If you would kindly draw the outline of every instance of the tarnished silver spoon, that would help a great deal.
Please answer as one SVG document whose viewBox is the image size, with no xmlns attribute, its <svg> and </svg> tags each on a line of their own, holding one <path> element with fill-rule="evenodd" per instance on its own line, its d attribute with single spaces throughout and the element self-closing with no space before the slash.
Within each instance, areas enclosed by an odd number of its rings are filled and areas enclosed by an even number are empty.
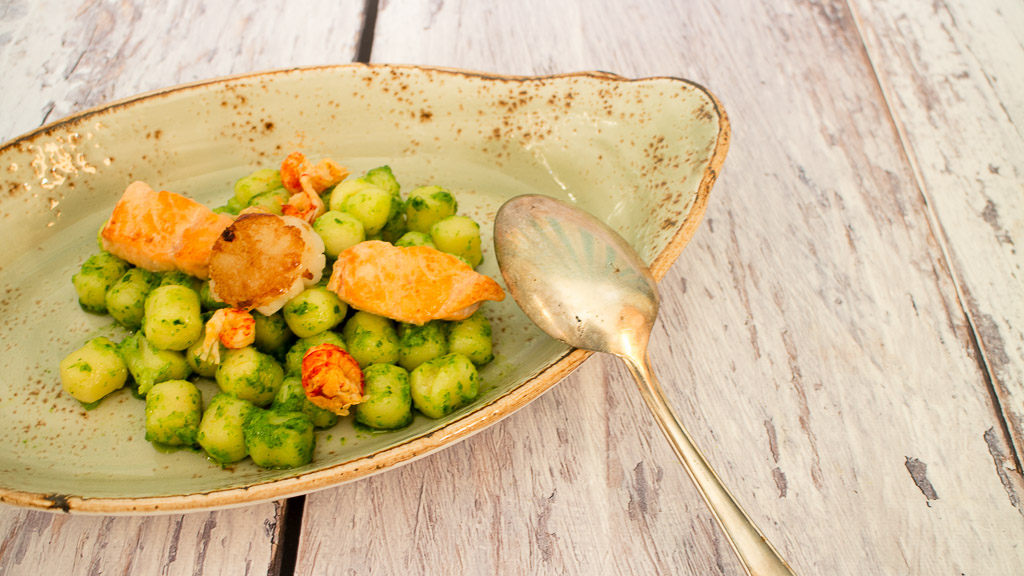
<svg viewBox="0 0 1024 576">
<path fill-rule="evenodd" d="M 629 368 L 646 403 L 750 575 L 790 575 L 794 573 L 730 494 L 670 407 L 650 365 L 646 348 L 659 308 L 658 288 L 647 266 L 620 235 L 585 211 L 544 195 L 524 195 L 505 202 L 498 211 L 494 227 L 494 242 L 497 262 L 509 291 L 525 314 L 547 334 L 571 346 L 590 351 L 611 353 L 621 358 Z"/>
</svg>

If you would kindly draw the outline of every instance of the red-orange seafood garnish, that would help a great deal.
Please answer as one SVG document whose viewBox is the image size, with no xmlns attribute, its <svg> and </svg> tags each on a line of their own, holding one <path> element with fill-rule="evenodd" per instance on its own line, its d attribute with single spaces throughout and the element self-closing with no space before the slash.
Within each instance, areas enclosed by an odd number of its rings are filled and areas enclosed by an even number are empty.
<svg viewBox="0 0 1024 576">
<path fill-rule="evenodd" d="M 205 324 L 205 337 L 200 349 L 200 358 L 204 360 L 212 360 L 215 364 L 220 364 L 218 341 L 228 349 L 239 349 L 251 345 L 255 340 L 255 320 L 247 310 L 236 308 L 223 308 L 217 310 Z"/>
<path fill-rule="evenodd" d="M 311 347 L 305 354 L 302 361 L 302 384 L 308 399 L 316 405 L 341 416 L 347 415 L 350 407 L 363 401 L 364 377 L 358 363 L 351 355 L 337 345 L 326 343 Z"/>
<path fill-rule="evenodd" d="M 287 203 L 282 206 L 283 214 L 297 217 L 312 223 L 326 208 L 320 196 L 326 189 L 342 181 L 349 174 L 348 170 L 330 159 L 322 159 L 315 165 L 300 152 L 293 152 L 283 160 L 280 170 L 282 184 L 292 195 Z"/>
</svg>

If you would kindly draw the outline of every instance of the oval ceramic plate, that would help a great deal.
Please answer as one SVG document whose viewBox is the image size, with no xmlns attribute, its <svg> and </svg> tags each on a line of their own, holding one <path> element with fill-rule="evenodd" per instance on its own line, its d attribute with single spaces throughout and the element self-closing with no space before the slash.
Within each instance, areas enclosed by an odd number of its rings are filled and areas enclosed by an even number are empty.
<svg viewBox="0 0 1024 576">
<path fill-rule="evenodd" d="M 380 471 L 436 450 L 486 427 L 531 401 L 579 365 L 588 353 L 570 349 L 540 333 L 509 298 L 484 309 L 493 322 L 496 360 L 482 369 L 483 390 L 476 402 L 438 421 L 419 416 L 407 429 L 378 434 L 354 428 L 348 419 L 318 434 L 314 463 L 294 470 L 262 470 L 247 460 L 224 469 L 192 451 L 158 452 L 144 438 L 144 404 L 123 388 L 89 411 L 61 391 L 57 367 L 61 358 L 93 336 L 124 337 L 109 317 L 86 314 L 79 307 L 69 278 L 97 247 L 96 234 L 125 188 L 133 179 L 189 196 L 214 207 L 227 201 L 235 180 L 261 167 L 277 167 L 290 151 L 338 160 L 357 175 L 384 163 L 391 166 L 405 192 L 422 184 L 441 184 L 454 192 L 462 212 L 482 222 L 484 247 L 490 248 L 493 215 L 504 200 L 523 193 L 543 193 L 573 202 L 608 222 L 636 247 L 660 279 L 695 230 L 728 147 L 729 124 L 716 98 L 698 85 L 672 78 L 629 80 L 603 73 L 540 77 L 500 77 L 443 69 L 355 65 L 272 72 L 187 85 L 118 102 L 53 123 L 0 148 L 0 230 L 9 247 L 0 254 L 0 347 L 0 501 L 37 508 L 109 514 L 193 510 L 238 505 L 304 493 Z M 501 280 L 490 249 L 480 271 Z M 216 384 L 199 382 L 208 399 Z"/>
</svg>

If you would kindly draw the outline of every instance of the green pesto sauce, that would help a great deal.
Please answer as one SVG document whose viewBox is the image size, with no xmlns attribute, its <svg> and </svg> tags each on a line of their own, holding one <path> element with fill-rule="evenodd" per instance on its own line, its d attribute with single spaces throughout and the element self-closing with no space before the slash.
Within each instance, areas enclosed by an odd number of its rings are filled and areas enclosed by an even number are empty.
<svg viewBox="0 0 1024 576">
<path fill-rule="evenodd" d="M 392 429 L 380 429 L 372 427 L 357 421 L 353 421 L 352 424 L 354 430 L 359 433 L 374 436 L 378 436 L 386 434 L 393 431 Z M 344 444 L 346 438 L 342 437 L 342 443 Z"/>
<path fill-rule="evenodd" d="M 135 379 L 130 377 L 128 385 L 133 397 L 140 400 L 145 400 L 146 395 L 140 391 L 140 383 Z"/>
<path fill-rule="evenodd" d="M 196 453 L 200 452 L 200 449 L 192 445 L 171 445 L 152 441 L 150 442 L 154 449 L 161 453 L 167 454 L 185 450 Z"/>
<path fill-rule="evenodd" d="M 92 367 L 88 362 L 82 361 L 72 365 L 70 368 L 77 370 L 81 372 L 92 373 Z"/>
</svg>

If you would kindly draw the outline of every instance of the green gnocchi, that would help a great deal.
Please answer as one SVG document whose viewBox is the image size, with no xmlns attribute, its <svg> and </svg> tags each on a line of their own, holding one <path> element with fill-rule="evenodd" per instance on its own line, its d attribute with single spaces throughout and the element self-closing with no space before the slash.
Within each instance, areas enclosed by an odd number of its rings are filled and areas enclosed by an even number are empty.
<svg viewBox="0 0 1024 576">
<path fill-rule="evenodd" d="M 93 338 L 61 359 L 59 373 L 63 391 L 87 408 L 97 408 L 103 399 L 126 387 L 144 401 L 144 437 L 157 446 L 199 449 L 211 462 L 226 467 L 247 459 L 263 468 L 291 468 L 308 465 L 315 454 L 318 430 L 329 430 L 339 422 L 340 416 L 311 402 L 302 384 L 302 362 L 308 350 L 320 344 L 334 344 L 352 356 L 363 376 L 362 401 L 354 405 L 351 420 L 364 428 L 385 431 L 407 427 L 419 416 L 438 419 L 476 400 L 483 385 L 477 369 L 494 358 L 491 326 L 481 311 L 462 321 L 433 321 L 422 325 L 404 324 L 349 307 L 325 286 L 326 280 L 297 294 L 279 311 L 267 316 L 253 311 L 253 344 L 234 349 L 206 336 L 206 323 L 215 311 L 229 306 L 215 298 L 209 282 L 179 271 L 154 272 L 133 265 L 104 250 L 99 236 L 100 250 L 90 255 L 71 279 L 81 309 L 92 314 L 106 314 L 128 335 L 117 343 L 106 337 Z M 474 268 L 483 261 L 479 223 L 459 213 L 455 194 L 438 185 L 417 186 L 403 198 L 399 182 L 390 166 L 381 166 L 322 191 L 325 210 L 311 225 L 323 242 L 328 267 L 344 250 L 367 240 L 383 240 L 403 247 L 426 246 L 455 255 Z M 279 169 L 260 169 L 237 180 L 227 201 L 213 212 L 232 214 L 255 209 L 281 215 L 292 194 L 285 189 Z M 202 390 L 207 390 L 208 401 L 204 407 Z"/>
</svg>

